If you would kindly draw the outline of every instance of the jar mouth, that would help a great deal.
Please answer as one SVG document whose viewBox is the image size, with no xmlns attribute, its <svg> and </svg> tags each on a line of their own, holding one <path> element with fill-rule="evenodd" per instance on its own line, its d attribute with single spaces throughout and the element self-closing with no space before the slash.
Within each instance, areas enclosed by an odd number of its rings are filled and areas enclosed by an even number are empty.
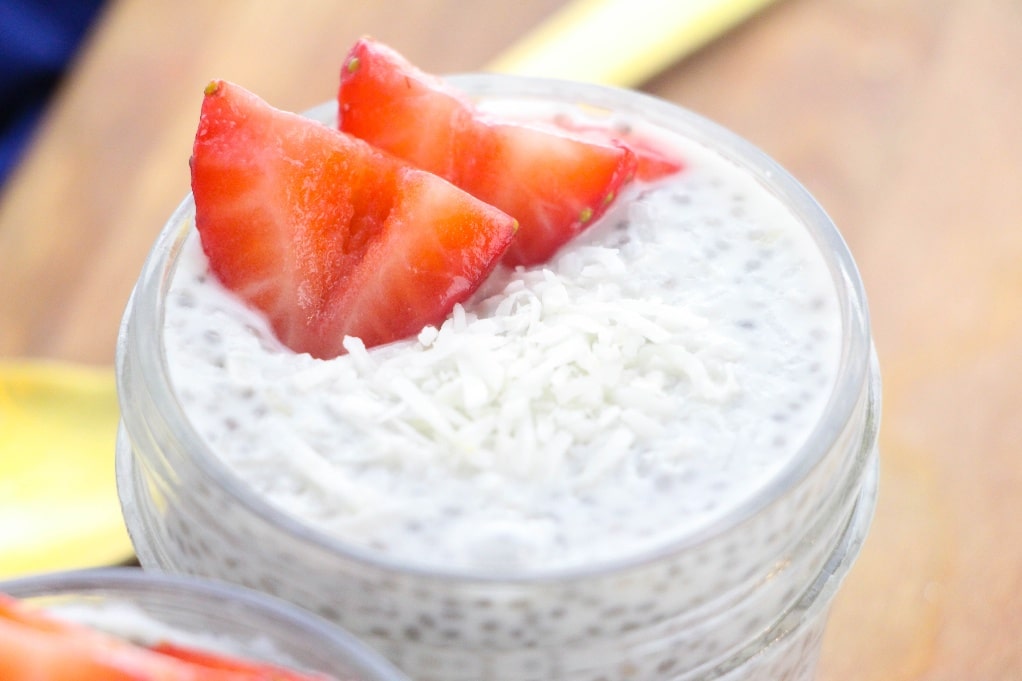
<svg viewBox="0 0 1022 681">
<path fill-rule="evenodd" d="M 538 78 L 484 74 L 462 74 L 447 79 L 474 97 L 533 98 L 598 110 L 634 113 L 653 125 L 678 132 L 713 149 L 748 172 L 786 205 L 807 229 L 823 254 L 839 297 L 843 339 L 838 373 L 821 416 L 800 448 L 772 479 L 717 519 L 685 535 L 630 556 L 589 565 L 506 573 L 459 568 L 412 565 L 348 543 L 285 513 L 252 491 L 221 462 L 192 426 L 173 388 L 163 343 L 162 330 L 166 295 L 180 250 L 193 225 L 194 205 L 191 194 L 179 205 L 160 234 L 146 262 L 123 321 L 117 349 L 118 383 L 125 426 L 132 441 L 178 441 L 182 455 L 169 462 L 164 453 L 159 463 L 171 472 L 179 466 L 195 471 L 256 517 L 286 534 L 316 548 L 382 570 L 445 580 L 531 584 L 597 577 L 650 563 L 707 542 L 746 522 L 796 488 L 834 448 L 865 399 L 869 412 L 861 445 L 856 447 L 853 475 L 860 474 L 876 441 L 879 397 L 878 375 L 870 338 L 870 326 L 864 291 L 852 257 L 836 226 L 806 189 L 777 163 L 742 138 L 695 113 L 652 96 L 611 87 Z M 307 112 L 309 116 L 323 121 L 336 114 L 336 103 L 326 103 Z M 141 393 L 129 384 L 129 378 L 143 388 Z"/>
</svg>

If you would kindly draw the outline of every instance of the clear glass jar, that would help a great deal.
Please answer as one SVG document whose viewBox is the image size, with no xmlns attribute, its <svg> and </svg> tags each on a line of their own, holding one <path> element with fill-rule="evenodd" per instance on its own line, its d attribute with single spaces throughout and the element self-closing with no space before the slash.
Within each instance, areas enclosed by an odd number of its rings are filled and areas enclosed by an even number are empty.
<svg viewBox="0 0 1022 681">
<path fill-rule="evenodd" d="M 148 572 L 135 568 L 114 568 L 42 574 L 0 582 L 0 591 L 20 599 L 31 606 L 45 609 L 55 616 L 97 627 L 116 635 L 151 643 L 167 641 L 314 672 L 330 674 L 332 678 L 365 681 L 408 681 L 406 677 L 375 652 L 338 627 L 285 601 L 234 585 L 184 576 Z"/>
<path fill-rule="evenodd" d="M 192 428 L 171 386 L 161 336 L 162 311 L 176 256 L 191 225 L 194 207 L 189 197 L 171 218 L 152 251 L 126 312 L 118 349 L 118 376 L 123 418 L 117 450 L 118 483 L 129 531 L 143 566 L 218 577 L 282 596 L 341 624 L 421 681 L 552 681 L 744 679 L 810 680 L 832 597 L 856 557 L 871 520 L 877 489 L 876 448 L 879 413 L 879 373 L 872 347 L 865 298 L 852 258 L 835 226 L 805 190 L 778 165 L 735 135 L 681 108 L 641 94 L 596 86 L 501 76 L 468 75 L 451 79 L 476 98 L 505 97 L 627 113 L 710 146 L 752 174 L 798 216 L 824 253 L 839 294 L 843 328 L 841 367 L 830 401 L 808 440 L 779 475 L 707 528 L 646 553 L 597 566 L 516 576 L 458 570 L 433 570 L 401 564 L 320 533 L 265 502 L 226 470 Z M 335 110 L 330 104 L 309 114 L 328 121 Z"/>
</svg>

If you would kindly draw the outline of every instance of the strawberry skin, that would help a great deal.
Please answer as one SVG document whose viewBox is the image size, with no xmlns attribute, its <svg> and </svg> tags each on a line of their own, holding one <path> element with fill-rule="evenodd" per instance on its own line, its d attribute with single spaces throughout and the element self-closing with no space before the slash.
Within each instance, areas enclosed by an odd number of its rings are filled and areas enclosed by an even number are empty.
<svg viewBox="0 0 1022 681">
<path fill-rule="evenodd" d="M 545 262 L 564 244 L 595 221 L 613 202 L 623 185 L 635 174 L 636 158 L 628 148 L 609 139 L 599 140 L 573 135 L 555 128 L 502 122 L 479 113 L 468 99 L 437 77 L 420 70 L 389 47 L 365 38 L 354 45 L 342 68 L 339 95 L 339 128 L 424 169 L 439 175 L 519 220 L 520 229 L 504 258 L 509 265 L 530 265 Z"/>
<path fill-rule="evenodd" d="M 272 107 L 246 89 L 225 81 L 216 81 L 207 86 L 190 163 L 197 229 L 212 272 L 223 284 L 251 306 L 265 314 L 279 340 L 292 350 L 327 359 L 343 353 L 344 336 L 358 336 L 369 347 L 414 335 L 426 325 L 438 323 L 478 287 L 503 255 L 516 230 L 514 219 L 445 182 L 336 129 Z"/>
</svg>

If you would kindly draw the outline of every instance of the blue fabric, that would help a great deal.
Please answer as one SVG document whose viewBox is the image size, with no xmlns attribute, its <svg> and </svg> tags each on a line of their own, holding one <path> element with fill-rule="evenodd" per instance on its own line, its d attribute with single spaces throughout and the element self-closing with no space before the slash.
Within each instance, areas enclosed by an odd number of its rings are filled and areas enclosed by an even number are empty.
<svg viewBox="0 0 1022 681">
<path fill-rule="evenodd" d="M 47 102 L 103 4 L 103 0 L 0 0 L 0 186 L 4 183 L 19 159 Z"/>
</svg>

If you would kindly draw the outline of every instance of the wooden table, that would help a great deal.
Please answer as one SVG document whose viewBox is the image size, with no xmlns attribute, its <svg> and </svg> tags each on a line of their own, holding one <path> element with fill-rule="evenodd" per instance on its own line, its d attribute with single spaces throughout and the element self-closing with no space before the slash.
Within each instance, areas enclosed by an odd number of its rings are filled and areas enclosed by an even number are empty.
<svg viewBox="0 0 1022 681">
<path fill-rule="evenodd" d="M 857 259 L 868 290 L 885 382 L 881 497 L 872 534 L 837 603 L 820 668 L 825 681 L 1005 681 L 1022 679 L 1022 254 L 1022 4 L 1016 0 L 786 0 L 653 80 L 645 89 L 722 122 L 759 145 L 802 179 L 840 225 Z M 369 33 L 391 44 L 428 70 L 443 72 L 478 69 L 561 3 L 554 0 L 521 0 L 501 6 L 453 0 L 151 2 L 112 1 L 19 171 L 5 189 L 0 208 L 0 356 L 35 355 L 110 364 L 120 314 L 154 235 L 188 188 L 187 162 L 203 86 L 212 76 L 236 80 L 282 108 L 299 110 L 333 96 L 341 57 L 356 37 Z"/>
</svg>

